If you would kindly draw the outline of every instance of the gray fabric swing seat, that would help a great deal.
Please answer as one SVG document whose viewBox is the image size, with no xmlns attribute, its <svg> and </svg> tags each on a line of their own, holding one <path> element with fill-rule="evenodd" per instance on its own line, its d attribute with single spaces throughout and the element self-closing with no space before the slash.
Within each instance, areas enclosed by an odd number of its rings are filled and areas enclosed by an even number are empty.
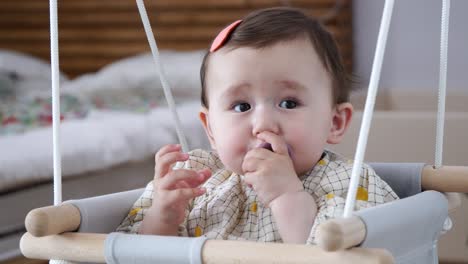
<svg viewBox="0 0 468 264">
<path fill-rule="evenodd" d="M 354 214 L 362 219 L 365 224 L 367 230 L 365 239 L 359 247 L 372 248 L 385 248 L 393 255 L 396 263 L 419 263 L 423 264 L 438 263 L 437 248 L 438 238 L 443 229 L 444 222 L 448 216 L 448 202 L 443 194 L 435 191 L 421 191 L 421 175 L 424 164 L 418 163 L 372 163 L 371 166 L 375 169 L 379 176 L 391 186 L 401 199 L 396 201 L 375 207 L 357 211 Z M 144 189 L 139 189 L 130 191 L 78 200 L 66 201 L 77 207 L 81 213 L 81 224 L 77 232 L 92 233 L 108 233 L 113 232 L 127 214 L 133 204 L 142 193 Z M 126 248 L 115 248 L 111 258 L 118 258 L 118 255 L 127 256 L 132 253 L 124 252 Z"/>
</svg>

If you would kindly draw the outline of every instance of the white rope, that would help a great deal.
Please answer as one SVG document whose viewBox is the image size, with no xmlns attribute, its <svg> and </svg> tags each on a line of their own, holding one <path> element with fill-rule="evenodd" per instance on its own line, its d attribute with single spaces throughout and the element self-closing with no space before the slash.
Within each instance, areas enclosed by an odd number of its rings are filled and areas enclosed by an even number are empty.
<svg viewBox="0 0 468 264">
<path fill-rule="evenodd" d="M 49 0 L 50 26 L 51 69 L 52 93 L 52 108 L 53 130 L 53 170 L 54 192 L 54 205 L 58 205 L 62 203 L 62 188 L 61 165 L 60 138 L 59 128 L 61 116 L 60 115 L 60 95 L 59 78 L 58 35 L 57 0 Z M 50 263 L 61 263 L 61 260 L 50 260 Z"/>
<path fill-rule="evenodd" d="M 59 125 L 60 127 L 60 94 L 59 79 L 58 36 L 57 2 L 57 0 L 50 0 L 50 30 L 51 52 L 51 70 L 52 92 L 52 105 L 53 127 L 53 146 L 54 190 L 54 205 L 59 205 L 62 201 L 62 188 L 61 165 L 60 140 Z"/>
<path fill-rule="evenodd" d="M 442 165 L 443 145 L 444 133 L 445 106 L 446 96 L 447 71 L 448 51 L 448 42 L 449 24 L 450 4 L 450 0 L 444 0 L 442 5 L 441 28 L 440 58 L 439 90 L 438 103 L 437 126 L 436 134 L 435 157 L 435 168 L 440 168 Z"/>
<path fill-rule="evenodd" d="M 362 165 L 368 138 L 369 131 L 371 123 L 380 76 L 383 59 L 391 18 L 394 2 L 394 0 L 386 0 L 383 12 L 378 39 L 373 64 L 368 93 L 365 105 L 358 141 L 357 148 L 353 165 L 352 174 L 348 191 L 344 212 L 344 217 L 350 217 L 353 211 L 355 202 L 356 195 L 360 177 Z"/>
<path fill-rule="evenodd" d="M 157 46 L 144 4 L 143 0 L 136 0 L 138 8 L 144 27 L 147 37 L 153 56 L 154 61 L 161 81 L 166 99 L 168 105 L 171 110 L 175 123 L 177 135 L 180 143 L 182 147 L 183 152 L 188 152 L 188 146 L 185 137 L 183 133 L 182 128 L 179 117 L 177 113 L 176 108 L 170 87 L 168 82 L 165 77 L 164 70 L 161 63 L 159 53 Z"/>
</svg>

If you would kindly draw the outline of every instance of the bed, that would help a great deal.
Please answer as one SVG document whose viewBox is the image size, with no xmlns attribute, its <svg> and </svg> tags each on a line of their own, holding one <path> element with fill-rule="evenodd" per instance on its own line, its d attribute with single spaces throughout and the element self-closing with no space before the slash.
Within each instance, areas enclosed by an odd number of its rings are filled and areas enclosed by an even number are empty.
<svg viewBox="0 0 468 264">
<path fill-rule="evenodd" d="M 149 51 L 145 35 L 134 0 L 84 0 L 80 1 L 62 1 L 59 5 L 59 47 L 60 51 L 62 123 L 61 127 L 63 190 L 63 199 L 75 199 L 142 187 L 153 177 L 154 152 L 164 144 L 177 142 L 173 121 L 163 99 L 163 95 Z M 52 141 L 50 108 L 49 29 L 48 1 L 27 0 L 19 1 L 7 0 L 0 5 L 0 111 L 2 124 L 0 128 L 0 206 L 2 213 L 0 220 L 0 262 L 20 255 L 17 242 L 24 231 L 24 216 L 33 208 L 51 204 L 53 199 L 52 178 Z M 336 37 L 348 68 L 352 66 L 351 1 L 322 0 L 318 1 L 244 1 L 178 0 L 174 1 L 145 1 L 159 47 L 163 50 L 162 63 L 172 87 L 190 147 L 208 147 L 208 142 L 196 115 L 199 108 L 199 67 L 203 54 L 214 36 L 222 27 L 254 9 L 285 4 L 303 8 L 313 15 L 321 17 Z"/>
<path fill-rule="evenodd" d="M 165 103 L 162 88 L 154 71 L 151 54 L 142 54 L 114 62 L 96 73 L 81 76 L 69 81 L 64 76 L 61 86 L 61 112 L 63 120 L 61 127 L 63 190 L 64 199 L 85 197 L 142 187 L 152 178 L 154 165 L 154 154 L 162 145 L 178 142 L 171 114 Z M 18 238 L 24 230 L 24 218 L 28 211 L 37 207 L 51 204 L 53 199 L 52 180 L 52 135 L 50 123 L 50 97 L 49 93 L 36 89 L 38 82 L 32 81 L 34 89 L 23 84 L 20 89 L 8 92 L 5 86 L 1 113 L 2 117 L 2 125 L 0 129 L 0 208 L 9 212 L 0 218 L 0 259 L 6 259 L 18 255 Z M 199 78 L 197 74 L 204 52 L 204 50 L 186 52 L 162 51 L 161 58 L 165 66 L 167 76 L 173 87 L 173 91 L 184 131 L 191 148 L 209 147 L 201 125 L 197 118 L 197 113 L 200 108 L 199 97 Z M 20 64 L 37 60 L 28 56 L 3 50 L 0 54 L 0 60 L 22 60 Z M 18 74 L 18 82 L 27 77 L 20 71 L 12 71 Z"/>
</svg>

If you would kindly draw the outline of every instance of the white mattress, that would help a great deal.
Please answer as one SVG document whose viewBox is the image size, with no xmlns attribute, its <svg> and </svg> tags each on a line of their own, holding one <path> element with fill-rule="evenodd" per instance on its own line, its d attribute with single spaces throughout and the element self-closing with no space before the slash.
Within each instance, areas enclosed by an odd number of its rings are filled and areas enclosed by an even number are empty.
<svg viewBox="0 0 468 264">
<path fill-rule="evenodd" d="M 92 111 L 86 119 L 80 120 L 72 120 L 62 123 L 61 128 L 62 176 L 66 178 L 92 171 L 108 168 L 115 165 L 131 161 L 138 161 L 152 156 L 162 145 L 178 142 L 172 117 L 168 108 L 158 108 L 147 114 L 136 114 L 124 112 L 98 111 Z M 0 137 L 0 194 L 6 192 L 26 186 L 50 180 L 53 174 L 52 131 L 50 127 L 36 130 L 21 134 Z M 179 114 L 190 148 L 208 147 L 208 142 L 197 116 L 200 106 L 198 101 L 183 104 L 178 107 Z"/>
</svg>

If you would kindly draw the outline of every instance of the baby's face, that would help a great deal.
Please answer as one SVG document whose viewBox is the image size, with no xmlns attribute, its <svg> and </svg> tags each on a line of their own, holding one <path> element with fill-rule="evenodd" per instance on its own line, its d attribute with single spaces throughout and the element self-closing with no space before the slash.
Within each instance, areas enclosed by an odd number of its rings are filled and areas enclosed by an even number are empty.
<svg viewBox="0 0 468 264">
<path fill-rule="evenodd" d="M 332 103 L 332 82 L 329 74 L 323 66 L 311 43 L 304 38 L 281 43 L 262 49 L 256 49 L 245 47 L 232 50 L 221 49 L 212 54 L 209 61 L 206 83 L 209 110 L 202 110 L 206 115 L 206 129 L 213 148 L 217 151 L 224 165 L 229 169 L 242 175 L 242 164 L 244 157 L 249 150 L 258 147 L 264 143 L 257 135 L 270 131 L 279 137 L 288 147 L 296 172 L 300 175 L 312 168 L 319 159 L 328 140 L 333 125 L 334 107 Z"/>
</svg>

